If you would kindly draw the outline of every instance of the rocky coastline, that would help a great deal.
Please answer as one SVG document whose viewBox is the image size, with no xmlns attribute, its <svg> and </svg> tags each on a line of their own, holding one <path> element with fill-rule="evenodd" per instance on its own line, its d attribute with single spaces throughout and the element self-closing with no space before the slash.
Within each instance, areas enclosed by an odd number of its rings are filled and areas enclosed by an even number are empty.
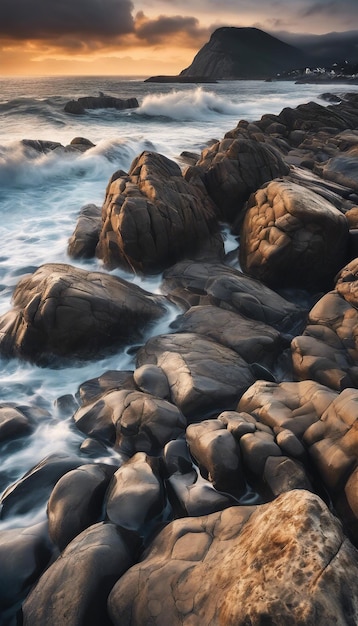
<svg viewBox="0 0 358 626">
<path fill-rule="evenodd" d="M 135 371 L 110 371 L 82 384 L 75 396 L 57 399 L 65 416 L 73 418 L 73 428 L 84 436 L 81 445 L 71 456 L 59 453 L 47 457 L 1 494 L 1 520 L 30 513 L 47 504 L 47 521 L 25 528 L 0 531 L 0 611 L 4 626 L 103 626 L 260 625 L 353 626 L 358 623 L 358 260 L 358 93 L 345 93 L 327 107 L 313 102 L 250 122 L 243 120 L 222 139 L 213 142 L 183 170 L 167 157 L 147 150 L 135 158 L 129 171 L 116 170 L 108 183 L 103 207 L 84 206 L 68 245 L 69 259 L 100 258 L 107 269 L 119 267 L 131 273 L 163 274 L 160 296 L 106 272 L 89 272 L 67 264 L 45 264 L 17 283 L 12 309 L 0 317 L 0 355 L 58 368 L 72 361 L 94 359 L 130 341 L 136 354 Z M 41 406 L 18 406 L 15 402 L 0 404 L 0 447 L 30 436 L 41 419 Z M 77 137 L 67 148 L 49 141 L 30 145 L 37 150 L 84 150 L 92 144 Z M 154 334 L 155 324 L 165 316 L 169 306 L 177 311 L 169 334 Z M 223 223 L 238 237 L 237 250 L 226 256 L 223 239 Z M 151 338 L 145 342 L 144 331 L 154 329 Z"/>
</svg>

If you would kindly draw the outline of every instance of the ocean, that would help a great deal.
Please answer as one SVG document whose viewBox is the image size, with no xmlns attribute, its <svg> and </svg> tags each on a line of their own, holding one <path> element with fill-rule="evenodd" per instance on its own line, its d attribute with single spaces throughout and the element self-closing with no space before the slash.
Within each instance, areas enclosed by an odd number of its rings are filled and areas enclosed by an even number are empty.
<svg viewBox="0 0 358 626">
<path fill-rule="evenodd" d="M 144 150 L 156 150 L 183 165 L 180 156 L 182 151 L 200 152 L 210 140 L 222 138 L 225 132 L 235 127 L 239 119 L 256 120 L 266 113 L 279 113 L 282 108 L 313 100 L 324 103 L 319 97 L 328 87 L 320 85 L 297 85 L 292 82 L 226 81 L 203 86 L 145 83 L 141 78 L 98 77 L 2 78 L 0 84 L 0 315 L 10 309 L 13 290 L 19 279 L 46 262 L 70 263 L 81 267 L 104 271 L 99 261 L 74 262 L 67 256 L 67 242 L 74 229 L 79 211 L 85 203 L 102 204 L 107 183 L 112 173 L 119 169 L 128 170 L 134 157 Z M 32 436 L 1 445 L 0 493 L 50 453 L 76 453 L 83 437 L 74 427 L 70 416 L 63 418 L 56 409 L 56 399 L 67 394 L 75 395 L 80 384 L 110 369 L 130 369 L 134 367 L 134 358 L 130 350 L 124 349 L 117 354 L 102 360 L 57 370 L 42 368 L 16 360 L 0 360 L 0 401 L 41 408 L 45 412 Z M 99 95 L 99 91 L 121 98 L 137 97 L 140 105 L 138 109 L 118 111 L 108 109 L 91 111 L 82 117 L 64 113 L 64 105 L 69 100 L 88 95 Z M 21 143 L 21 139 L 38 139 L 56 141 L 66 146 L 74 137 L 84 137 L 96 145 L 83 154 L 53 152 L 43 155 Z M 35 514 L 0 521 L 0 529 L 33 524 L 45 518 L 46 512 L 44 506 Z M 161 276 L 145 278 L 132 277 L 116 269 L 115 274 L 135 282 L 149 291 L 160 293 Z M 178 312 L 173 309 L 152 333 L 166 332 L 172 319 Z M 330 92 L 337 93 L 358 89 L 340 84 L 329 86 Z M 227 250 L 237 245 L 232 236 L 227 232 Z"/>
</svg>

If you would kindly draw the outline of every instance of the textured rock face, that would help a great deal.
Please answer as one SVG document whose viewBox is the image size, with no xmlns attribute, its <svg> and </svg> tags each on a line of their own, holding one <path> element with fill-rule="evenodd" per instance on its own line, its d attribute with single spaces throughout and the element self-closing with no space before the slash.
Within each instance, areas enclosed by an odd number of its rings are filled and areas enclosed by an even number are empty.
<svg viewBox="0 0 358 626">
<path fill-rule="evenodd" d="M 162 368 L 168 379 L 172 401 L 189 418 L 198 418 L 219 409 L 232 408 L 245 390 L 253 383 L 254 379 L 246 362 L 234 351 L 194 333 L 182 333 L 184 334 L 161 335 L 149 340 L 137 354 L 137 365 L 154 364 Z"/>
<path fill-rule="evenodd" d="M 79 409 L 74 416 L 77 426 L 88 435 L 115 446 L 121 451 L 129 456 L 137 452 L 145 452 L 149 454 L 158 454 L 167 442 L 183 434 L 186 426 L 186 419 L 178 407 L 167 401 L 136 390 L 121 389 L 104 394 L 98 400 Z"/>
<path fill-rule="evenodd" d="M 291 345 L 292 351 L 292 359 L 295 376 L 299 379 L 310 378 L 339 391 L 347 387 L 358 387 L 358 346 L 357 342 L 358 328 L 358 288 L 357 273 L 358 261 L 355 259 L 344 267 L 338 275 L 335 289 L 322 297 L 311 310 L 308 317 L 308 323 L 303 334 L 294 338 Z"/>
<path fill-rule="evenodd" d="M 184 76 L 205 76 L 213 79 L 254 78 L 260 79 L 273 76 L 284 70 L 305 65 L 305 55 L 299 50 L 279 40 L 256 28 L 244 28 L 225 27 L 215 30 L 210 39 L 199 51 L 190 66 L 180 73 Z"/>
<path fill-rule="evenodd" d="M 297 334 L 303 327 L 306 316 L 305 311 L 298 306 L 288 301 L 269 288 L 239 271 L 226 265 L 217 263 L 195 263 L 191 261 L 184 261 L 168 269 L 164 274 L 162 290 L 172 298 L 186 308 L 197 305 L 213 304 L 218 307 L 241 314 L 247 318 L 262 322 L 283 332 Z"/>
<path fill-rule="evenodd" d="M 140 337 L 145 326 L 159 318 L 165 310 L 160 298 L 152 295 L 138 287 L 116 277 L 96 272 L 89 272 L 63 264 L 48 264 L 42 266 L 32 275 L 21 280 L 16 287 L 13 298 L 14 309 L 3 315 L 0 320 L 0 352 L 6 356 L 15 356 L 39 363 L 48 363 L 56 357 L 91 358 L 116 345 L 126 344 L 132 339 Z"/>
<path fill-rule="evenodd" d="M 280 496 L 272 503 L 258 507 L 234 507 L 207 517 L 178 520 L 170 524 L 157 536 L 142 562 L 134 566 L 120 579 L 111 592 L 108 603 L 110 618 L 115 626 L 139 626 L 146 623 L 160 626 L 165 622 L 177 626 L 187 622 L 191 624 L 261 624 L 267 620 L 278 626 L 290 623 L 311 626 L 324 626 L 335 623 L 352 626 L 358 618 L 358 596 L 350 594 L 351 579 L 358 574 L 358 553 L 343 535 L 340 525 L 320 499 L 309 492 L 298 490 Z"/>
<path fill-rule="evenodd" d="M 209 194 L 219 209 L 222 218 L 231 222 L 238 216 L 250 194 L 255 191 L 264 183 L 277 177 L 288 174 L 290 168 L 276 151 L 262 143 L 241 136 L 237 138 L 226 138 L 203 151 L 201 157 L 196 166 L 189 167 L 185 174 L 185 178 L 190 181 L 194 181 L 198 178 L 202 180 Z"/>
<path fill-rule="evenodd" d="M 250 199 L 241 232 L 240 259 L 244 271 L 272 287 L 277 286 L 303 287 L 314 290 L 329 286 L 338 270 L 344 265 L 347 257 L 348 225 L 345 217 L 332 205 L 319 196 L 293 183 L 285 181 L 274 181 L 255 193 Z"/>
<path fill-rule="evenodd" d="M 158 272 L 187 255 L 192 256 L 222 254 L 223 247 L 214 212 L 214 206 L 201 184 L 189 184 L 182 176 L 179 166 L 160 154 L 145 152 L 134 160 L 128 175 L 123 172 L 116 173 L 109 183 L 102 211 L 102 229 L 96 254 L 110 267 L 121 266 L 129 270 L 139 270 L 147 272 Z"/>
</svg>

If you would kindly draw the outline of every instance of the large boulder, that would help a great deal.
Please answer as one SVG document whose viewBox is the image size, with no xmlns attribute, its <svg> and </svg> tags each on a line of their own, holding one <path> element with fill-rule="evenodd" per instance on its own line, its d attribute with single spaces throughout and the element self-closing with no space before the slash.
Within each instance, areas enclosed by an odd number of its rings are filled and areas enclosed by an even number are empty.
<svg viewBox="0 0 358 626">
<path fill-rule="evenodd" d="M 183 333 L 181 334 L 161 335 L 151 339 L 139 351 L 137 355 L 137 365 L 151 364 L 158 365 L 165 373 L 169 382 L 172 401 L 183 413 L 188 419 L 198 419 L 218 411 L 233 407 L 247 388 L 254 382 L 254 378 L 248 365 L 236 352 L 214 341 L 194 333 Z"/>
<path fill-rule="evenodd" d="M 109 593 L 115 582 L 133 564 L 133 549 L 123 537 L 120 531 L 113 523 L 99 523 L 87 529 L 72 541 L 60 556 L 41 577 L 23 604 L 24 626 L 61 624 L 61 626 L 87 626 L 110 625 L 107 615 L 106 602 Z"/>
<path fill-rule="evenodd" d="M 302 287 L 313 291 L 323 290 L 332 286 L 335 274 L 341 269 L 347 260 L 348 223 L 343 214 L 327 201 L 313 192 L 287 180 L 278 180 L 272 182 L 252 195 L 249 202 L 242 227 L 240 243 L 240 260 L 243 270 L 271 287 Z"/>
<path fill-rule="evenodd" d="M 46 264 L 37 269 L 35 273 L 20 280 L 13 295 L 14 308 L 0 318 L 0 351 L 3 356 L 19 357 L 41 364 L 51 364 L 57 357 L 86 359 L 95 357 L 102 353 L 141 337 L 145 328 L 163 315 L 165 311 L 163 300 L 124 280 L 107 274 L 87 271 L 64 264 Z"/>
<path fill-rule="evenodd" d="M 193 624 L 234 624 L 238 626 L 268 623 L 280 626 L 289 623 L 294 625 L 321 626 L 338 623 L 344 626 L 352 626 L 358 619 L 358 597 L 355 582 L 358 572 L 358 553 L 343 534 L 340 524 L 319 497 L 307 491 L 295 490 L 281 495 L 272 503 L 256 507 L 233 507 L 206 517 L 177 520 L 169 524 L 155 539 L 141 562 L 131 568 L 115 585 L 108 599 L 109 615 L 114 626 L 140 626 L 144 624 L 179 626 L 186 622 Z"/>
<path fill-rule="evenodd" d="M 184 179 L 177 164 L 160 154 L 151 152 L 144 152 L 132 162 L 129 174 L 119 171 L 113 175 L 107 188 L 105 201 L 102 210 L 102 228 L 96 253 L 108 267 L 120 266 L 130 271 L 158 272 L 187 256 L 215 256 L 223 254 L 223 244 L 216 219 L 212 202 L 201 184 L 191 184 Z"/>
<path fill-rule="evenodd" d="M 266 182 L 289 173 L 289 168 L 277 151 L 261 142 L 241 136 L 236 138 L 225 138 L 204 150 L 198 163 L 194 167 L 189 167 L 185 174 L 186 179 L 190 181 L 201 180 L 204 184 L 210 196 L 218 207 L 220 216 L 226 220 L 231 222 L 236 219 L 250 195 Z"/>
</svg>

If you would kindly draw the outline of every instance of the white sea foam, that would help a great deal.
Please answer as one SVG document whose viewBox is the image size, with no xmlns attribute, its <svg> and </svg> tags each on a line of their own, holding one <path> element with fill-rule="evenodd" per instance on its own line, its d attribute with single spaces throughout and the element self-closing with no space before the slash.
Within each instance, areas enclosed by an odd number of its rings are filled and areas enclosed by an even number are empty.
<svg viewBox="0 0 358 626">
<path fill-rule="evenodd" d="M 193 89 L 185 91 L 174 90 L 170 93 L 164 93 L 149 95 L 145 96 L 141 105 L 137 112 L 144 115 L 170 118 L 175 120 L 192 121 L 204 121 L 218 115 L 235 115 L 239 113 L 240 107 L 232 102 L 228 101 L 211 91 L 206 91 L 201 86 Z"/>
</svg>

